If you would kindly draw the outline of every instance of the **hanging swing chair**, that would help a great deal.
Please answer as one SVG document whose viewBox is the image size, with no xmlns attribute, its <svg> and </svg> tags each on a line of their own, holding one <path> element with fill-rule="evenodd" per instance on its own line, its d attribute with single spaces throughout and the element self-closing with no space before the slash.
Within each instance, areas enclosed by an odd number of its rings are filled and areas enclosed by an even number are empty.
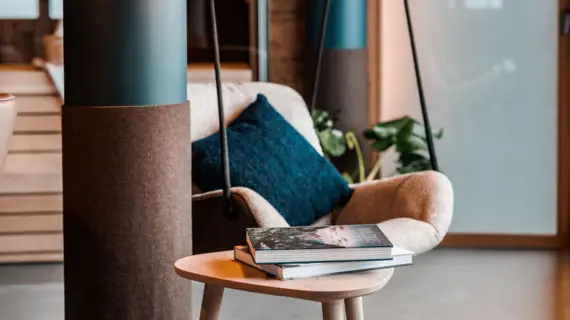
<svg viewBox="0 0 570 320">
<path fill-rule="evenodd" d="M 188 84 L 188 95 L 191 102 L 192 129 L 192 141 L 198 141 L 219 131 L 224 181 L 224 189 L 202 193 L 198 190 L 193 190 L 192 203 L 192 221 L 193 253 L 198 254 L 232 249 L 234 245 L 243 244 L 246 227 L 289 227 L 288 223 L 270 203 L 255 191 L 248 188 L 232 185 L 230 179 L 230 166 L 226 123 L 226 114 L 231 118 L 245 110 L 257 94 L 264 94 L 275 108 L 319 153 L 323 155 L 310 113 L 315 105 L 325 33 L 330 4 L 330 0 L 324 0 L 323 17 L 321 21 L 312 99 L 309 109 L 297 92 L 285 86 L 268 83 L 222 84 L 220 77 L 220 61 L 215 8 L 215 0 L 210 0 L 215 62 L 215 86 L 203 84 Z M 439 244 L 446 234 L 451 223 L 453 204 L 453 192 L 449 180 L 437 171 L 424 171 L 358 184 L 351 185 L 353 192 L 350 201 L 314 223 L 313 225 L 378 224 L 393 243 L 419 254 L 430 250 Z M 422 110 L 433 168 L 437 170 L 437 166 L 421 84 L 407 1 L 405 5 L 421 100 Z"/>
</svg>

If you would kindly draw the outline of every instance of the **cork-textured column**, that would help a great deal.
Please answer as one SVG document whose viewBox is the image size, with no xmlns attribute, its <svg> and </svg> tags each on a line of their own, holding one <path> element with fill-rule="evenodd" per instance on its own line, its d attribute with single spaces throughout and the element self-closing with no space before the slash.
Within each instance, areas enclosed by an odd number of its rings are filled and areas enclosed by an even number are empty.
<svg viewBox="0 0 570 320">
<path fill-rule="evenodd" d="M 321 74 L 316 107 L 327 110 L 337 117 L 337 126 L 343 130 L 355 132 L 365 153 L 369 152 L 368 144 L 362 137 L 362 131 L 369 126 L 369 89 L 367 38 L 367 0 L 331 0 L 324 47 Z M 322 19 L 324 0 L 313 0 L 308 2 L 308 20 L 307 27 L 310 52 L 314 53 L 318 43 L 318 37 Z M 366 162 L 370 158 L 365 156 Z"/>
<path fill-rule="evenodd" d="M 151 319 L 185 320 L 191 317 L 191 283 L 179 279 L 173 272 L 173 261 L 191 254 L 191 185 L 189 108 L 186 95 L 186 0 L 134 0 L 126 1 L 104 0 L 64 0 L 65 33 L 64 38 L 65 80 L 65 104 L 62 109 L 64 230 L 65 318 L 69 320 L 112 319 L 128 320 Z"/>
</svg>

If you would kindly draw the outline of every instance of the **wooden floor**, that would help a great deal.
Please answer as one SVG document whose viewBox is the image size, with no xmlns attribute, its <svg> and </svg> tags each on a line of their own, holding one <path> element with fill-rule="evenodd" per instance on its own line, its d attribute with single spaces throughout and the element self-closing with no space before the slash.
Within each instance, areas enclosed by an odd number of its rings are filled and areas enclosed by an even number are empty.
<svg viewBox="0 0 570 320">
<path fill-rule="evenodd" d="M 570 257 L 553 252 L 541 251 L 506 251 L 441 249 L 417 258 L 413 267 L 396 270 L 394 277 L 384 290 L 363 300 L 366 319 L 417 320 L 483 320 L 570 320 Z M 0 320 L 63 320 L 63 300 L 62 265 L 36 265 L 32 266 L 0 266 Z M 220 319 L 322 319 L 319 304 L 283 298 L 265 296 L 228 290 L 224 296 Z M 193 287 L 193 298 L 194 314 L 198 311 L 203 287 L 198 284 Z"/>
</svg>

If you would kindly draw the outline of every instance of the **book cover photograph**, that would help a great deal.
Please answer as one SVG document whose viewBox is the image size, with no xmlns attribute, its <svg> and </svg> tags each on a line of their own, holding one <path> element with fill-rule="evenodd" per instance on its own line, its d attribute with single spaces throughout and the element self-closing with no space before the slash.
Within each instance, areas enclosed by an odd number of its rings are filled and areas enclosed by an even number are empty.
<svg viewBox="0 0 570 320">
<path fill-rule="evenodd" d="M 349 248 L 374 247 L 392 247 L 391 243 L 385 236 L 377 225 L 339 225 L 337 226 L 299 227 L 285 228 L 251 228 L 247 230 L 251 245 L 256 250 L 285 250 L 320 249 Z"/>
</svg>

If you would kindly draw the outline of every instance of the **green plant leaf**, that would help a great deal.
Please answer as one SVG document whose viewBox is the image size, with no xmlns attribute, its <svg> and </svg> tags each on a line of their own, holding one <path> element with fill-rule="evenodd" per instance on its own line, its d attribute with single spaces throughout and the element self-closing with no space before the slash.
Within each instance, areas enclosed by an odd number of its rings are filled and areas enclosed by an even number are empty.
<svg viewBox="0 0 570 320">
<path fill-rule="evenodd" d="M 444 131 L 442 127 L 439 131 L 433 133 L 433 137 L 436 139 L 441 139 L 443 136 Z"/>
<path fill-rule="evenodd" d="M 383 139 L 375 141 L 371 146 L 377 152 L 383 152 L 387 150 L 393 145 L 394 145 L 393 139 L 389 138 L 390 139 Z"/>
<path fill-rule="evenodd" d="M 416 125 L 413 119 L 409 118 L 407 118 L 401 122 L 401 127 L 400 127 L 396 137 L 397 142 L 398 141 L 403 140 L 407 140 L 413 135 L 414 129 Z"/>
<path fill-rule="evenodd" d="M 373 140 L 377 139 L 377 138 L 373 129 L 365 129 L 363 133 L 363 134 L 366 139 Z"/>
<path fill-rule="evenodd" d="M 398 140 L 396 144 L 396 151 L 400 153 L 405 153 L 417 151 L 424 151 L 428 150 L 426 141 L 422 138 L 412 135 L 406 140 Z"/>
<path fill-rule="evenodd" d="M 326 154 L 333 157 L 338 157 L 343 155 L 346 151 L 346 141 L 344 136 L 342 132 L 338 130 L 332 129 L 326 129 L 318 133 L 322 148 L 325 153 Z"/>
<path fill-rule="evenodd" d="M 350 131 L 345 134 L 345 136 L 346 144 L 350 150 L 355 150 L 357 158 L 358 166 L 358 181 L 362 183 L 365 179 L 365 167 L 364 160 L 360 146 L 359 142 L 354 132 Z"/>
<path fill-rule="evenodd" d="M 393 125 L 389 125 L 379 124 L 380 125 L 375 125 L 372 130 L 374 134 L 375 139 L 385 139 L 394 137 L 398 132 L 398 128 L 397 127 Z"/>
<path fill-rule="evenodd" d="M 412 148 L 412 151 L 417 150 L 428 150 L 428 148 L 426 140 L 413 136 L 411 136 L 408 141 Z"/>
<path fill-rule="evenodd" d="M 403 129 L 403 134 L 407 136 L 413 131 L 414 124 L 414 120 L 411 118 L 406 116 L 389 121 L 383 122 L 378 123 L 371 128 L 364 131 L 364 137 L 371 140 L 383 139 L 392 138 L 400 134 Z"/>
<path fill-rule="evenodd" d="M 413 172 L 425 171 L 431 169 L 431 165 L 428 159 L 422 159 L 420 160 L 414 161 L 406 165 L 402 165 L 398 167 L 397 172 L 400 174 L 405 174 Z"/>
<path fill-rule="evenodd" d="M 343 171 L 342 176 L 348 184 L 353 184 L 354 182 L 353 178 L 349 173 L 345 172 L 344 173 Z"/>
<path fill-rule="evenodd" d="M 425 132 L 425 128 L 422 123 L 408 116 L 404 116 L 393 120 L 379 123 L 368 129 L 363 132 L 364 137 L 370 141 L 373 149 L 378 152 L 383 152 L 395 145 L 396 153 L 399 153 L 397 173 L 401 174 L 427 170 L 431 170 L 431 163 L 426 155 L 428 148 L 426 138 L 421 135 Z M 434 139 L 441 139 L 443 136 L 443 129 L 433 132 Z"/>
<path fill-rule="evenodd" d="M 312 114 L 311 116 L 312 116 L 313 123 L 317 131 L 321 131 L 323 130 L 332 128 L 334 124 L 330 115 L 329 112 L 325 111 L 326 110 L 315 109 Z"/>
<path fill-rule="evenodd" d="M 417 162 L 427 162 L 428 160 L 424 155 L 416 153 L 401 153 L 399 157 L 399 163 L 403 166 L 407 166 L 413 164 Z"/>
<path fill-rule="evenodd" d="M 399 130 L 407 123 L 410 121 L 414 121 L 413 119 L 407 116 L 402 117 L 398 118 L 389 121 L 381 122 L 375 125 L 392 126 L 396 127 Z"/>
<path fill-rule="evenodd" d="M 432 133 L 433 138 L 438 140 L 442 138 L 443 136 L 444 131 L 445 130 L 441 129 L 437 131 Z M 425 136 L 422 134 L 414 133 L 414 137 L 415 136 L 424 140 L 426 140 Z"/>
<path fill-rule="evenodd" d="M 378 123 L 371 128 L 373 129 L 368 129 L 364 131 L 364 136 L 369 139 L 384 139 L 392 137 L 398 134 L 398 133 L 406 124 L 410 122 L 410 118 L 406 117 L 395 119 L 390 121 L 382 122 Z"/>
</svg>

